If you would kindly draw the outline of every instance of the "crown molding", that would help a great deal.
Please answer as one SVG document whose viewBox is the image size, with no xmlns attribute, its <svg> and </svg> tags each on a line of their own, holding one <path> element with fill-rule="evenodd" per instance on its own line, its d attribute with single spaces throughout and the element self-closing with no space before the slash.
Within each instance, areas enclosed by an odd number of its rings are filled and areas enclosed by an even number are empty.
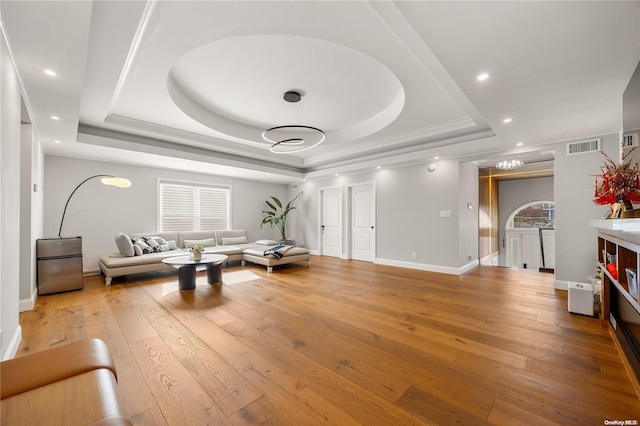
<svg viewBox="0 0 640 426">
<path fill-rule="evenodd" d="M 363 138 L 361 143 L 355 144 L 350 144 L 344 148 L 338 148 L 331 152 L 313 157 L 304 162 L 305 167 L 311 167 L 333 161 L 337 161 L 355 156 L 360 156 L 368 154 L 362 152 L 362 145 L 366 145 L 368 151 L 375 151 L 383 149 L 387 150 L 391 150 L 402 144 L 429 138 L 435 136 L 468 129 L 477 126 L 475 122 L 466 116 L 465 118 L 453 120 L 393 135 L 375 139 Z"/>
</svg>

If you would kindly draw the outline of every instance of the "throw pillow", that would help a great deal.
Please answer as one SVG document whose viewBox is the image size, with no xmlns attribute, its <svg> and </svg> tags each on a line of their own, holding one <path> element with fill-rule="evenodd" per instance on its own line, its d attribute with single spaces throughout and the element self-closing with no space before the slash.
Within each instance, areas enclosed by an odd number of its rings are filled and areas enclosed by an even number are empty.
<svg viewBox="0 0 640 426">
<path fill-rule="evenodd" d="M 135 253 L 136 256 L 140 256 L 144 254 L 141 247 L 137 245 L 133 245 L 133 246 Z"/>
<path fill-rule="evenodd" d="M 261 245 L 277 245 L 278 243 L 277 241 L 273 240 L 260 240 L 256 241 L 256 244 Z"/>
<path fill-rule="evenodd" d="M 167 242 L 169 246 L 169 250 L 176 250 L 178 249 L 177 244 L 175 240 L 169 240 Z"/>
<path fill-rule="evenodd" d="M 197 240 L 184 240 L 184 247 L 186 248 L 190 248 L 197 244 L 198 244 L 204 247 L 207 247 L 216 246 L 214 237 L 209 239 Z"/>
<path fill-rule="evenodd" d="M 135 238 L 133 241 L 134 246 L 138 246 L 142 251 L 142 254 L 146 254 L 153 253 L 153 248 L 148 245 L 142 238 Z"/>
<path fill-rule="evenodd" d="M 119 251 L 123 256 L 131 257 L 135 255 L 135 251 L 131 240 L 126 234 L 122 233 L 117 233 L 115 239 L 115 241 Z"/>
<path fill-rule="evenodd" d="M 222 237 L 221 239 L 222 245 L 232 245 L 248 243 L 248 240 L 246 236 L 243 236 L 239 237 Z"/>
<path fill-rule="evenodd" d="M 170 247 L 168 242 L 162 238 L 157 236 L 151 236 L 149 237 L 144 237 L 144 241 L 152 248 L 153 252 L 162 252 L 169 251 Z"/>
</svg>

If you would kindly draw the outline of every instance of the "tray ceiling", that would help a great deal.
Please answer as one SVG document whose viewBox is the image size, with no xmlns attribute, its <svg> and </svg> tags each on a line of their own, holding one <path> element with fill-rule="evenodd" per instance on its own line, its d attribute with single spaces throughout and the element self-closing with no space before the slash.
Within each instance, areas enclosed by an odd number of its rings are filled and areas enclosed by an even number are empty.
<svg viewBox="0 0 640 426">
<path fill-rule="evenodd" d="M 435 156 L 470 159 L 502 155 L 517 149 L 532 151 L 556 141 L 617 132 L 621 126 L 621 95 L 640 57 L 640 6 L 638 2 L 314 2 L 135 1 L 115 2 L 2 1 L 1 15 L 23 86 L 26 105 L 46 153 L 172 167 L 189 167 L 193 170 L 257 178 L 267 171 L 274 181 L 292 181 L 342 170 L 357 170 L 364 164 L 427 161 Z M 268 127 L 296 123 L 322 129 L 328 137 L 319 146 L 293 154 L 273 154 L 261 133 Z M 286 103 L 281 96 L 290 89 L 303 95 L 299 103 Z M 475 79 L 481 71 L 490 74 L 486 82 Z M 44 68 L 55 70 L 57 77 L 44 75 Z"/>
</svg>

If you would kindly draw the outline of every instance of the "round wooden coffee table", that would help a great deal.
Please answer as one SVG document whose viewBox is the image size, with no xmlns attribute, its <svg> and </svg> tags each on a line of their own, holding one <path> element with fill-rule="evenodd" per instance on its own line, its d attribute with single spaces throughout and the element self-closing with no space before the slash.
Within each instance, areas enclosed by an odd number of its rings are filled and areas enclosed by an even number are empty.
<svg viewBox="0 0 640 426">
<path fill-rule="evenodd" d="M 163 259 L 163 263 L 172 266 L 178 270 L 179 280 L 179 290 L 192 290 L 196 288 L 196 271 L 207 269 L 207 280 L 210 285 L 218 282 L 222 282 L 222 264 L 229 258 L 225 255 L 213 254 L 204 254 L 200 260 L 194 260 L 192 255 L 176 256 Z"/>
</svg>

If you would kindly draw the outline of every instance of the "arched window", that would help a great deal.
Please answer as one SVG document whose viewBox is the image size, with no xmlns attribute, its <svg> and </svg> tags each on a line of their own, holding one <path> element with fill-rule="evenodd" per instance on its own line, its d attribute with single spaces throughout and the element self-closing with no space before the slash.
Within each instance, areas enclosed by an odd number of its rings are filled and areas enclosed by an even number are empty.
<svg viewBox="0 0 640 426">
<path fill-rule="evenodd" d="M 545 229 L 554 228 L 555 210 L 555 206 L 553 201 L 535 201 L 522 205 L 514 210 L 508 218 L 505 225 L 506 229 L 523 228 L 541 228 Z"/>
</svg>

